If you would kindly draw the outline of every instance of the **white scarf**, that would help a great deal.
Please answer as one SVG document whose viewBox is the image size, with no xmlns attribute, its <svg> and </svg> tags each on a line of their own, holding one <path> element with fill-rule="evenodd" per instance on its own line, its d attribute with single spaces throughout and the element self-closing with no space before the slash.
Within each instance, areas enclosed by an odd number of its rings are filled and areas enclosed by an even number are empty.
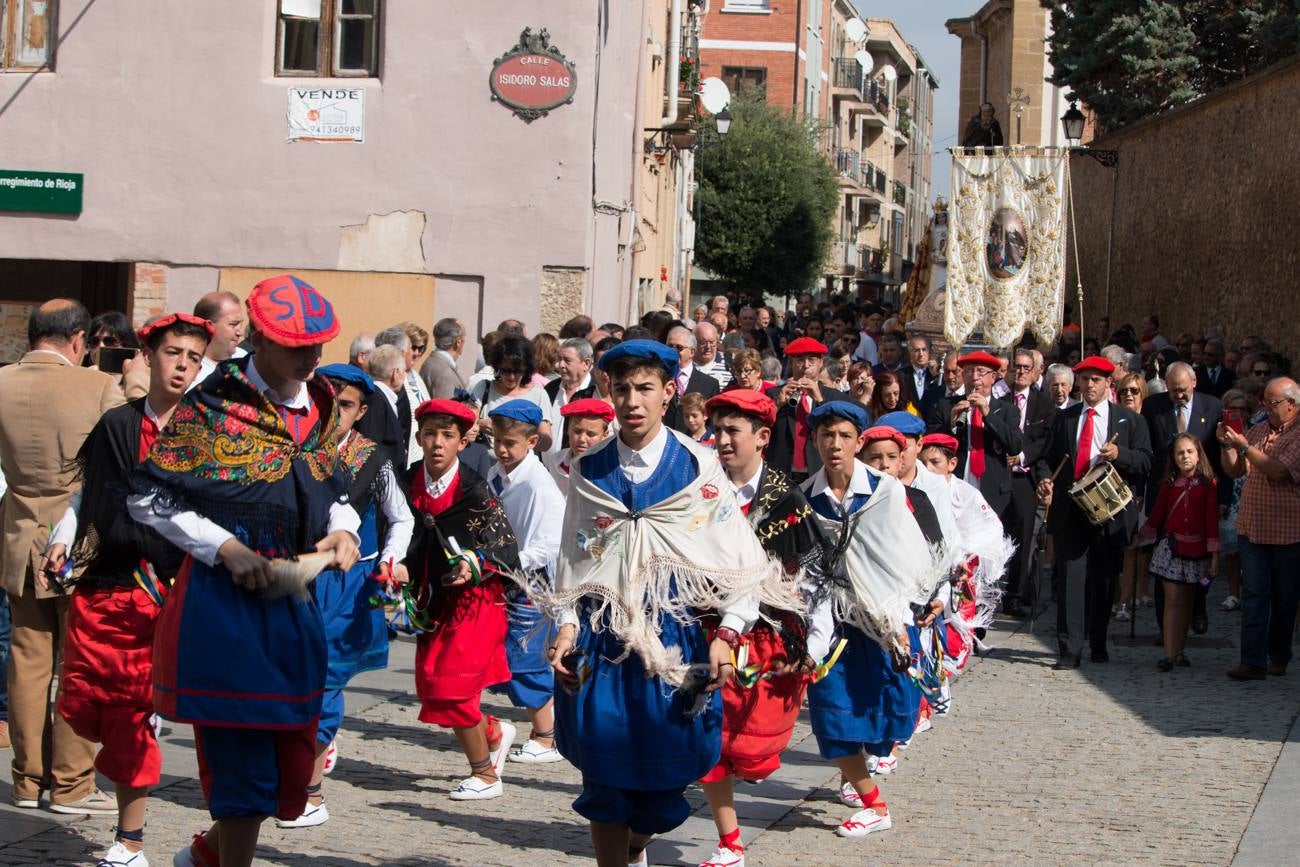
<svg viewBox="0 0 1300 867">
<path fill-rule="evenodd" d="M 979 562 L 972 577 L 976 592 L 977 609 L 974 618 L 963 618 L 954 606 L 948 613 L 948 619 L 964 640 L 969 641 L 974 628 L 990 626 L 1004 592 L 1000 582 L 1008 563 L 1016 550 L 1016 543 L 1005 534 L 1001 521 L 977 488 L 960 477 L 950 476 L 946 480 L 951 497 L 952 509 L 962 536 L 965 552 L 970 556 L 978 557 Z"/>
<path fill-rule="evenodd" d="M 700 475 L 683 489 L 640 512 L 635 520 L 620 500 L 612 497 L 581 475 L 582 460 L 571 465 L 562 543 L 552 602 L 558 608 L 575 606 L 582 597 L 595 597 L 598 606 L 591 619 L 595 628 L 608 628 L 640 657 L 648 672 L 679 686 L 688 672 L 679 648 L 665 648 L 655 626 L 663 614 L 685 622 L 695 619 L 695 610 L 723 609 L 750 595 L 780 610 L 802 612 L 803 606 L 781 563 L 766 554 L 737 503 L 732 487 L 712 450 L 675 431 L 668 432 L 696 457 Z M 583 458 L 616 445 L 616 436 L 592 448 Z"/>
<path fill-rule="evenodd" d="M 930 547 L 908 505 L 906 487 L 896 479 L 866 466 L 867 472 L 876 479 L 876 488 L 864 506 L 848 517 L 847 528 L 840 522 L 818 517 L 843 546 L 843 568 L 849 584 L 835 583 L 834 608 L 836 619 L 862 631 L 887 649 L 898 648 L 898 638 L 915 619 L 911 605 L 925 605 L 947 578 L 960 555 L 941 546 Z M 810 482 L 809 489 L 824 478 L 824 468 Z"/>
</svg>

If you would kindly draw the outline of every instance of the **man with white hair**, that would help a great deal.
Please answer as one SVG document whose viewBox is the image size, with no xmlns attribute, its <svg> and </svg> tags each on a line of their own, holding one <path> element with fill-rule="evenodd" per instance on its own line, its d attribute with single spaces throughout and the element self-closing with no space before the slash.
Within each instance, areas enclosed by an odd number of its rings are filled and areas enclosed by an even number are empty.
<svg viewBox="0 0 1300 867">
<path fill-rule="evenodd" d="M 379 345 L 370 352 L 368 371 L 376 385 L 376 391 L 369 399 L 370 410 L 358 421 L 358 427 L 372 417 L 386 420 L 383 424 L 376 423 L 373 435 L 369 429 L 363 433 L 387 450 L 395 468 L 400 466 L 404 471 L 412 462 L 408 447 L 413 421 L 413 414 L 404 388 L 405 368 L 403 353 L 394 344 Z"/>
<path fill-rule="evenodd" d="M 713 296 L 710 302 L 710 313 L 719 312 L 724 316 L 728 315 L 729 309 L 729 299 L 724 295 Z"/>
<path fill-rule="evenodd" d="M 368 357 L 375 347 L 374 335 L 370 333 L 359 333 L 352 341 L 349 350 L 349 364 L 364 371 L 368 371 Z"/>
<path fill-rule="evenodd" d="M 697 322 L 694 334 L 696 343 L 694 359 L 694 367 L 717 381 L 719 388 L 723 389 L 730 385 L 733 378 L 720 351 L 720 336 L 717 329 L 710 321 Z"/>
<path fill-rule="evenodd" d="M 402 355 L 404 367 L 401 393 L 404 393 L 407 413 L 410 417 L 409 421 L 399 413 L 399 417 L 408 435 L 408 455 L 407 466 L 423 458 L 423 451 L 416 441 L 415 433 L 414 412 L 428 397 L 428 392 L 423 382 L 414 371 L 415 354 L 410 339 L 403 326 L 395 325 L 379 332 L 375 338 L 376 346 L 390 345 L 396 347 Z"/>
<path fill-rule="evenodd" d="M 680 326 L 674 326 L 667 334 L 665 343 L 679 353 L 679 369 L 676 380 L 676 390 L 664 416 L 664 423 L 676 430 L 685 432 L 680 405 L 681 396 L 688 393 L 700 393 L 706 400 L 720 392 L 720 388 L 716 380 L 696 367 L 694 360 L 697 347 L 696 337 L 690 330 Z"/>
<path fill-rule="evenodd" d="M 548 453 L 557 453 L 568 447 L 567 425 L 569 420 L 563 416 L 560 409 L 574 401 L 596 396 L 596 388 L 591 372 L 594 362 L 592 344 L 582 338 L 571 338 L 561 341 L 558 362 L 559 376 L 544 387 L 550 400 L 551 410 L 548 417 L 554 434 Z"/>
<path fill-rule="evenodd" d="M 444 318 L 435 323 L 433 334 L 433 350 L 420 369 L 420 377 L 427 388 L 428 397 L 432 399 L 453 399 L 457 389 L 466 389 L 466 384 L 458 369 L 458 363 L 464 349 L 465 331 L 461 323 L 453 318 Z"/>
<path fill-rule="evenodd" d="M 1292 655 L 1292 640 L 1300 589 L 1300 422 L 1300 387 L 1293 378 L 1279 377 L 1269 382 L 1263 394 L 1267 418 L 1241 434 L 1220 423 L 1217 433 L 1224 468 L 1229 478 L 1245 477 L 1240 501 L 1237 528 L 1243 580 L 1240 664 L 1226 673 L 1234 680 L 1257 680 L 1284 675 Z"/>
<path fill-rule="evenodd" d="M 1044 389 L 1050 396 L 1057 410 L 1062 410 L 1074 405 L 1078 401 L 1071 397 L 1074 385 L 1074 372 L 1069 366 L 1059 363 L 1054 363 L 1048 366 L 1044 374 Z"/>
<path fill-rule="evenodd" d="M 681 291 L 674 287 L 670 287 L 665 291 L 664 305 L 660 309 L 671 314 L 675 318 L 680 320 L 683 316 L 682 304 L 683 300 Z"/>
</svg>

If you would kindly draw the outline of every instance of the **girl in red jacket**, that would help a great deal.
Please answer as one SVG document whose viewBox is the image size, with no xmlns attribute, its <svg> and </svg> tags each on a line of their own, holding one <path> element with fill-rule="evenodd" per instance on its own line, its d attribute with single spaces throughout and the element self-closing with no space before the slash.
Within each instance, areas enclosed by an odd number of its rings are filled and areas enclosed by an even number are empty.
<svg viewBox="0 0 1300 867">
<path fill-rule="evenodd" d="M 1166 477 L 1163 481 L 1154 507 L 1141 532 L 1149 537 L 1162 530 L 1162 537 L 1151 557 L 1150 572 L 1165 582 L 1164 656 L 1156 665 L 1163 672 L 1191 664 L 1183 652 L 1197 584 L 1208 585 L 1218 571 L 1219 531 L 1215 477 L 1200 442 L 1192 435 L 1184 433 L 1176 436 L 1169 446 Z"/>
</svg>

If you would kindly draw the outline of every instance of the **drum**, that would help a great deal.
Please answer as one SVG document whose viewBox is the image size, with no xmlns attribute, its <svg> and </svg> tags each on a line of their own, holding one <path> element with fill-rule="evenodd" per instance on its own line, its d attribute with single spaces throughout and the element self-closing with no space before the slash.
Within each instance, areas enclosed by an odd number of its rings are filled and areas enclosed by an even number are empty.
<svg viewBox="0 0 1300 867">
<path fill-rule="evenodd" d="M 1125 508 L 1133 499 L 1129 487 L 1113 464 L 1103 461 L 1095 465 L 1069 489 L 1069 494 L 1078 507 L 1083 511 L 1093 525 L 1099 526 L 1104 524 Z"/>
</svg>

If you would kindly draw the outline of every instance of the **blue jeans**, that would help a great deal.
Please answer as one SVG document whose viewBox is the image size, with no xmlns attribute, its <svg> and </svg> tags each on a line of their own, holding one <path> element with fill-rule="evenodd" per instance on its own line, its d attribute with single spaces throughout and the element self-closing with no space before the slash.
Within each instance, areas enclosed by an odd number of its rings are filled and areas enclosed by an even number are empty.
<svg viewBox="0 0 1300 867">
<path fill-rule="evenodd" d="M 8 667 L 12 634 L 12 624 L 7 594 L 0 592 L 0 721 L 7 721 L 8 715 Z"/>
<path fill-rule="evenodd" d="M 1243 536 L 1238 541 L 1242 578 L 1241 662 L 1249 667 L 1264 668 L 1268 662 L 1284 666 L 1292 659 L 1292 638 L 1300 595 L 1300 543 L 1285 545 L 1256 544 Z"/>
</svg>

